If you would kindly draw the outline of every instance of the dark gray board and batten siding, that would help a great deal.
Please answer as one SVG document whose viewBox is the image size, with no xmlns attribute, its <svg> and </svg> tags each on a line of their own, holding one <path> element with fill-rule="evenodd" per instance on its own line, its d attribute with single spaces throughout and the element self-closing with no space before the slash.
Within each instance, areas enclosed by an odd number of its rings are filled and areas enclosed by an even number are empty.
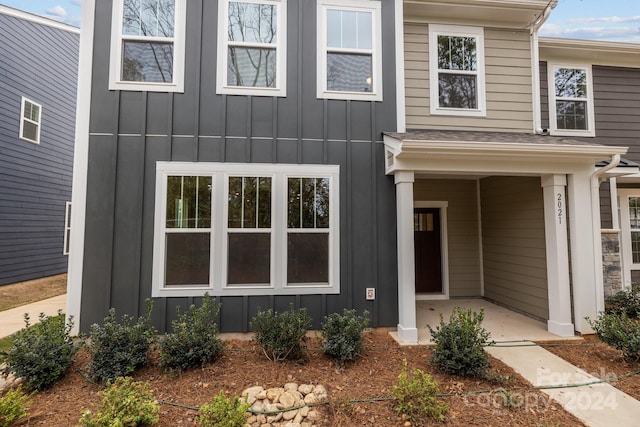
<svg viewBox="0 0 640 427">
<path fill-rule="evenodd" d="M 629 151 L 622 157 L 640 164 L 640 68 L 614 67 L 609 66 L 593 65 L 592 69 L 594 108 L 596 136 L 592 138 L 574 138 L 579 140 L 606 145 L 629 147 Z M 547 62 L 540 62 L 542 111 L 542 128 L 549 127 L 547 68 Z M 610 193 L 608 189 L 609 181 L 601 184 L 601 228 L 612 228 Z"/>
<path fill-rule="evenodd" d="M 394 178 L 384 175 L 382 132 L 396 129 L 394 0 L 382 0 L 383 64 L 384 102 L 321 100 L 316 98 L 316 0 L 287 1 L 287 96 L 282 98 L 221 95 L 216 94 L 217 2 L 209 0 L 189 0 L 187 7 L 187 27 L 185 89 L 183 94 L 108 91 L 111 1 L 101 0 L 96 5 L 85 246 L 80 329 L 86 331 L 91 323 L 101 321 L 111 306 L 119 314 L 141 315 L 152 290 L 152 272 L 156 161 L 318 164 L 340 165 L 340 267 L 341 293 L 337 295 L 254 296 L 218 297 L 222 305 L 219 323 L 222 331 L 244 331 L 259 308 L 285 310 L 291 302 L 297 307 L 306 307 L 317 328 L 325 315 L 347 308 L 370 311 L 373 325 L 396 325 L 398 316 L 397 307 L 396 211 Z M 154 301 L 153 323 L 161 331 L 169 329 L 177 307 L 200 302 L 201 297 L 187 298 L 159 298 Z M 366 287 L 376 287 L 376 301 L 365 301 Z"/>
<path fill-rule="evenodd" d="M 71 189 L 74 140 L 79 34 L 12 16 L 0 13 L 0 285 L 67 272 L 67 257 L 63 253 L 65 202 L 71 200 Z M 40 145 L 19 138 L 21 102 L 23 96 L 42 106 Z"/>
</svg>

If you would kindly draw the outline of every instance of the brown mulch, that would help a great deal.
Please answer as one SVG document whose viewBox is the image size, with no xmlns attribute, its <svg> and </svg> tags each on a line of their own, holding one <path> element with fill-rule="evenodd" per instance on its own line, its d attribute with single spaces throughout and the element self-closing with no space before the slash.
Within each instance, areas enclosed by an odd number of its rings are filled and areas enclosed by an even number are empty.
<svg viewBox="0 0 640 427">
<path fill-rule="evenodd" d="M 624 359 L 622 352 L 602 342 L 594 335 L 584 337 L 584 341 L 579 343 L 572 341 L 548 343 L 542 343 L 544 348 L 599 379 L 618 378 L 640 371 L 640 362 L 631 362 Z M 610 381 L 611 385 L 628 394 L 636 399 L 640 400 L 640 375 L 632 375 L 615 381 Z"/>
<path fill-rule="evenodd" d="M 308 341 L 309 361 L 303 365 L 292 363 L 274 363 L 267 360 L 252 341 L 229 340 L 220 360 L 202 369 L 196 369 L 177 375 L 166 374 L 154 367 L 145 368 L 134 375 L 137 380 L 148 381 L 155 397 L 161 401 L 197 407 L 212 400 L 220 390 L 238 395 L 248 386 L 281 387 L 288 382 L 324 384 L 333 403 L 320 406 L 321 419 L 316 426 L 409 426 L 395 411 L 391 401 L 365 402 L 348 402 L 354 400 L 388 398 L 406 359 L 409 368 L 418 368 L 430 374 L 438 381 L 442 393 L 454 393 L 453 396 L 440 398 L 451 406 L 445 423 L 427 422 L 419 425 L 429 426 L 583 426 L 581 422 L 550 400 L 543 393 L 531 389 L 531 385 L 497 359 L 492 359 L 491 381 L 449 376 L 441 373 L 428 362 L 431 355 L 431 348 L 423 346 L 399 346 L 385 331 L 377 330 L 365 334 L 366 346 L 363 356 L 356 363 L 340 368 L 320 351 L 320 340 L 313 338 Z M 82 349 L 76 356 L 75 364 L 66 377 L 50 390 L 34 395 L 30 405 L 30 417 L 16 424 L 22 426 L 77 426 L 82 410 L 95 409 L 100 400 L 98 393 L 102 388 L 87 380 L 82 374 L 88 362 L 88 355 Z M 162 404 L 159 426 L 195 426 L 197 412 L 183 407 Z M 504 393 L 465 394 L 480 390 L 494 390 L 501 387 L 510 390 L 514 395 L 523 397 L 521 406 L 510 409 L 504 408 Z"/>
</svg>

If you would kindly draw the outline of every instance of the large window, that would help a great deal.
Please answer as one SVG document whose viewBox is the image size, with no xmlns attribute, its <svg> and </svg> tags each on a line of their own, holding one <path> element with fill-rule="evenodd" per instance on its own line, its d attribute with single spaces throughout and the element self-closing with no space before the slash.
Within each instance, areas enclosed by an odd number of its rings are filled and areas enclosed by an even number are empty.
<svg viewBox="0 0 640 427">
<path fill-rule="evenodd" d="M 431 24 L 429 28 L 429 53 L 431 114 L 443 114 L 477 116 L 482 116 L 486 115 L 484 63 L 484 33 L 483 28 L 439 25 Z"/>
<path fill-rule="evenodd" d="M 329 0 L 318 0 L 318 63 L 318 98 L 347 99 L 382 100 L 381 61 L 381 4 L 377 1 L 345 0 L 341 1 Z"/>
<path fill-rule="evenodd" d="M 113 15 L 110 78 L 110 89 L 183 92 L 186 0 L 114 0 Z"/>
<path fill-rule="evenodd" d="M 217 295 L 248 295 L 322 293 L 339 293 L 338 166 L 296 165 L 252 165 L 201 163 L 159 162 L 157 167 L 156 222 L 155 234 L 153 296 L 178 296 L 201 295 L 205 292 Z"/>
<path fill-rule="evenodd" d="M 548 67 L 549 93 L 549 107 L 550 125 L 552 134 L 561 135 L 595 136 L 591 74 L 591 68 L 587 66 L 571 66 L 549 63 Z"/>
<path fill-rule="evenodd" d="M 257 1 L 239 0 L 219 0 L 218 47 L 218 72 L 217 89 L 218 93 L 259 95 L 270 96 L 286 96 L 286 0 L 261 0 Z"/>
<path fill-rule="evenodd" d="M 22 97 L 19 137 L 22 139 L 39 144 L 40 140 L 41 116 L 42 106 L 26 98 Z"/>
</svg>

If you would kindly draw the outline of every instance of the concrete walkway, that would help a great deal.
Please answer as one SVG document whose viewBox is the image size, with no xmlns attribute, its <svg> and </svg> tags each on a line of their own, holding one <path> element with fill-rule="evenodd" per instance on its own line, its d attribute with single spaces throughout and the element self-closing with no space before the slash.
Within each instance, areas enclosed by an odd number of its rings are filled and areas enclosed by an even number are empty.
<svg viewBox="0 0 640 427">
<path fill-rule="evenodd" d="M 630 396 L 607 383 L 598 383 L 599 379 L 593 376 L 540 347 L 530 342 L 519 344 L 522 346 L 509 346 L 502 344 L 486 348 L 488 352 L 512 368 L 536 387 L 542 387 L 541 391 L 560 404 L 566 410 L 584 422 L 589 427 L 634 427 L 639 425 L 640 407 L 640 402 Z M 531 400 L 524 396 L 523 404 L 534 410 L 544 410 L 548 405 L 543 402 L 536 401 L 535 396 L 531 394 Z M 586 384 L 597 383 L 568 388 L 552 388 L 558 386 Z"/>
<path fill-rule="evenodd" d="M 66 294 L 58 296 L 8 310 L 0 312 L 0 338 L 6 337 L 24 328 L 24 314 L 28 312 L 31 324 L 36 323 L 40 313 L 50 316 L 56 315 L 59 310 L 65 311 L 66 307 Z"/>
</svg>

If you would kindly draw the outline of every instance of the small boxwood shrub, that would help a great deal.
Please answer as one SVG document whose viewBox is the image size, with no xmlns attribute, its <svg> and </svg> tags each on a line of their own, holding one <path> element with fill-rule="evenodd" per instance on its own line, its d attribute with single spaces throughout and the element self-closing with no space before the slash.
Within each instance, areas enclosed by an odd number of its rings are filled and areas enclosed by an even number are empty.
<svg viewBox="0 0 640 427">
<path fill-rule="evenodd" d="M 213 362 L 219 357 L 225 344 L 218 338 L 218 328 L 215 320 L 221 307 L 216 300 L 212 300 L 207 292 L 204 297 L 202 305 L 197 309 L 194 304 L 190 306 L 188 312 L 180 313 L 180 307 L 177 308 L 177 319 L 172 322 L 172 333 L 165 336 L 161 343 L 160 365 L 170 370 L 182 371 L 197 366 L 203 366 L 208 363 Z"/>
<path fill-rule="evenodd" d="M 637 286 L 633 286 L 631 289 L 620 291 L 606 300 L 606 313 L 620 315 L 624 313 L 630 318 L 640 318 L 640 294 L 638 293 Z"/>
<path fill-rule="evenodd" d="M 271 309 L 264 311 L 258 309 L 258 313 L 252 320 L 250 325 L 255 334 L 254 339 L 262 349 L 266 357 L 272 361 L 282 361 L 287 360 L 304 361 L 305 356 L 303 345 L 306 333 L 311 321 L 305 308 L 295 311 L 292 303 L 287 311 L 280 313 L 275 312 Z"/>
<path fill-rule="evenodd" d="M 435 329 L 428 325 L 429 330 L 436 345 L 433 351 L 431 362 L 437 365 L 442 371 L 450 374 L 477 377 L 486 377 L 490 365 L 488 356 L 484 349 L 489 343 L 490 333 L 480 326 L 485 316 L 483 308 L 478 314 L 469 309 L 463 310 L 456 306 L 452 312 L 448 323 L 444 322 L 442 314 L 440 318 L 440 324 Z"/>
<path fill-rule="evenodd" d="M 156 330 L 149 323 L 152 307 L 152 303 L 148 299 L 146 314 L 135 322 L 131 316 L 123 315 L 119 323 L 116 318 L 114 308 L 110 309 L 102 325 L 92 324 L 88 338 L 85 344 L 87 351 L 92 355 L 92 360 L 88 366 L 89 374 L 95 379 L 101 381 L 113 381 L 119 377 L 130 375 L 138 368 L 147 364 L 150 346 L 156 341 Z"/>
<path fill-rule="evenodd" d="M 630 318 L 625 311 L 618 313 L 600 313 L 598 317 L 595 321 L 588 320 L 600 340 L 623 352 L 625 359 L 636 362 L 640 361 L 640 320 L 635 318 Z"/>
<path fill-rule="evenodd" d="M 5 375 L 10 373 L 25 380 L 26 388 L 39 391 L 50 387 L 63 376 L 70 365 L 77 349 L 69 333 L 74 323 L 71 318 L 65 325 L 65 316 L 59 311 L 57 316 L 45 316 L 42 312 L 39 316 L 39 323 L 31 325 L 29 315 L 24 314 L 25 328 L 13 334 L 13 345 L 6 354 L 5 361 L 6 365 L 3 372 Z"/>
<path fill-rule="evenodd" d="M 361 353 L 364 346 L 363 333 L 369 322 L 368 316 L 369 312 L 365 311 L 362 316 L 357 316 L 356 310 L 350 310 L 344 309 L 342 316 L 338 313 L 333 313 L 327 316 L 321 326 L 324 339 L 322 346 L 324 353 L 336 359 L 342 364 L 348 362 L 355 361 Z"/>
<path fill-rule="evenodd" d="M 445 417 L 450 407 L 444 402 L 438 400 L 438 396 L 440 392 L 437 382 L 431 378 L 431 376 L 418 369 L 412 369 L 410 373 L 407 372 L 407 361 L 405 360 L 402 372 L 398 378 L 398 384 L 393 386 L 391 393 L 394 400 L 395 411 L 404 416 L 413 425 L 422 425 L 428 420 L 433 420 L 441 422 L 445 422 Z"/>
<path fill-rule="evenodd" d="M 89 410 L 83 411 L 80 422 L 83 426 L 92 427 L 129 427 L 154 425 L 158 423 L 159 406 L 156 402 L 146 383 L 133 381 L 131 377 L 120 377 L 113 383 L 109 382 L 106 389 L 99 393 L 102 398 L 102 402 L 98 412 L 93 413 Z"/>
<path fill-rule="evenodd" d="M 7 427 L 11 425 L 16 421 L 22 418 L 26 418 L 28 414 L 26 407 L 26 403 L 30 397 L 30 395 L 24 393 L 21 386 L 14 389 L 9 389 L 0 399 L 0 427 Z"/>
<path fill-rule="evenodd" d="M 199 412 L 199 421 L 202 426 L 209 427 L 242 427 L 246 425 L 246 412 L 250 409 L 250 404 L 242 401 L 239 397 L 235 396 L 231 398 L 226 397 L 222 390 L 212 401 L 200 407 Z"/>
</svg>

